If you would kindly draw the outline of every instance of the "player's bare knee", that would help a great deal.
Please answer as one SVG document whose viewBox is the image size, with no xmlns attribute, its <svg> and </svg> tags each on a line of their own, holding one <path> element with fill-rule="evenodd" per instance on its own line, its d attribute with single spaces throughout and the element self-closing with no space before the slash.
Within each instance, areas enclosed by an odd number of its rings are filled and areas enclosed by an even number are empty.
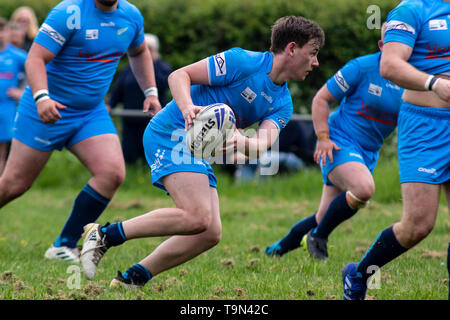
<svg viewBox="0 0 450 320">
<path fill-rule="evenodd" d="M 11 200 L 21 196 L 22 195 L 31 188 L 32 184 L 28 182 L 21 179 L 2 179 L 0 186 L 1 193 L 3 197 L 9 199 L 7 200 Z"/>
<path fill-rule="evenodd" d="M 211 217 L 210 210 L 209 210 L 205 208 L 201 209 L 202 208 L 197 208 L 195 209 L 187 210 L 186 213 L 186 224 L 192 233 L 200 233 L 206 231 L 210 225 L 211 221 Z"/>
<path fill-rule="evenodd" d="M 222 232 L 221 227 L 210 227 L 208 231 L 209 231 L 205 239 L 207 243 L 210 248 L 216 246 L 221 240 L 222 236 Z"/>
<path fill-rule="evenodd" d="M 369 201 L 372 197 L 375 191 L 375 186 L 373 182 L 369 181 L 365 182 L 363 182 L 358 185 L 354 189 L 350 190 L 353 194 L 355 196 L 361 201 L 365 202 Z"/>
<path fill-rule="evenodd" d="M 418 225 L 416 225 L 413 229 L 411 233 L 411 240 L 415 241 L 417 243 L 426 238 L 431 232 L 433 228 L 433 226 L 425 223 L 424 224 Z"/>
<path fill-rule="evenodd" d="M 349 206 L 354 209 L 358 209 L 366 207 L 371 197 L 371 194 L 369 197 L 369 193 L 366 194 L 362 192 L 358 192 L 357 194 L 353 193 L 350 189 L 346 193 L 346 199 Z"/>
<path fill-rule="evenodd" d="M 406 247 L 410 248 L 414 246 L 426 238 L 433 228 L 433 225 L 427 224 L 425 221 L 424 223 L 408 224 L 410 223 L 401 225 L 398 229 L 400 233 L 398 237 L 402 239 L 401 244 Z"/>
<path fill-rule="evenodd" d="M 121 170 L 120 168 L 110 168 L 110 169 L 100 172 L 98 172 L 95 176 L 98 180 L 103 182 L 101 184 L 108 188 L 109 189 L 114 189 L 112 190 L 118 189 L 125 179 L 125 170 Z"/>
</svg>

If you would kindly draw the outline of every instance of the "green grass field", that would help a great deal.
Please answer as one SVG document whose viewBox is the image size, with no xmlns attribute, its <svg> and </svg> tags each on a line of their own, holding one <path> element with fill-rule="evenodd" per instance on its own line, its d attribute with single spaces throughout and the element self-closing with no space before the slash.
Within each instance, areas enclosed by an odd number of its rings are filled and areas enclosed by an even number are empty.
<svg viewBox="0 0 450 320">
<path fill-rule="evenodd" d="M 310 169 L 291 176 L 274 177 L 260 183 L 234 184 L 231 178 L 218 171 L 223 237 L 218 246 L 187 263 L 157 276 L 141 291 L 131 292 L 109 289 L 109 283 L 119 269 L 123 271 L 153 250 L 164 239 L 158 238 L 134 240 L 109 251 L 101 262 L 94 281 L 88 281 L 79 273 L 79 266 L 44 260 L 42 255 L 59 233 L 69 213 L 75 196 L 89 178 L 89 174 L 71 154 L 55 153 L 41 176 L 29 192 L 0 210 L 0 299 L 178 299 L 287 299 L 291 300 L 338 299 L 342 298 L 341 269 L 346 263 L 360 259 L 379 233 L 401 217 L 401 201 L 396 160 L 381 161 L 374 174 L 377 189 L 371 204 L 342 225 L 330 236 L 329 247 L 330 258 L 325 262 L 314 262 L 301 247 L 279 259 L 265 256 L 264 249 L 285 234 L 296 221 L 313 213 L 316 209 L 320 197 L 321 179 L 319 169 Z M 416 247 L 381 270 L 381 289 L 368 290 L 368 299 L 414 299 L 423 300 L 448 298 L 446 258 L 450 226 L 446 204 L 442 198 L 438 219 L 432 234 Z M 126 181 L 100 219 L 100 223 L 130 218 L 163 206 L 172 206 L 171 199 L 151 185 L 149 171 L 144 166 L 128 169 Z"/>
</svg>

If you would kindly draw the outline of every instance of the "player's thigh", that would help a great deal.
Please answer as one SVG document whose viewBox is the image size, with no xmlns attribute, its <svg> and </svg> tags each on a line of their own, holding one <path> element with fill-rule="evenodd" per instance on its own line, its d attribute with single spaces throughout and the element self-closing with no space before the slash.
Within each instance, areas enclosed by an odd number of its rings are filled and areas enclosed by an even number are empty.
<svg viewBox="0 0 450 320">
<path fill-rule="evenodd" d="M 365 195 L 370 197 L 373 193 L 375 188 L 375 184 L 372 175 L 370 171 L 365 164 L 356 161 L 352 161 L 341 164 L 333 169 L 329 174 L 329 178 L 331 182 L 341 190 L 349 190 L 355 193 L 361 193 Z"/>
<path fill-rule="evenodd" d="M 1 178 L 3 182 L 5 182 L 10 185 L 16 185 L 31 186 L 38 176 L 44 167 L 51 155 L 52 151 L 42 151 L 30 147 L 16 139 L 12 139 L 10 151 L 4 171 Z"/>
<path fill-rule="evenodd" d="M 422 229 L 430 231 L 433 227 L 435 223 L 439 205 L 440 195 L 440 185 L 423 183 L 404 183 L 401 185 L 403 202 L 403 214 L 401 220 L 401 224 L 406 228 L 410 230 L 417 229 Z"/>
<path fill-rule="evenodd" d="M 165 188 L 172 198 L 176 206 L 189 212 L 194 213 L 197 211 L 200 213 L 211 215 L 214 201 L 212 200 L 209 179 L 208 175 L 196 172 L 175 172 L 166 176 L 161 179 Z"/>
<path fill-rule="evenodd" d="M 102 134 L 90 137 L 75 144 L 69 149 L 72 153 L 76 155 L 79 159 L 88 169 L 94 176 L 106 172 L 114 172 L 119 175 L 124 176 L 125 174 L 125 166 L 119 137 L 115 134 Z"/>
</svg>

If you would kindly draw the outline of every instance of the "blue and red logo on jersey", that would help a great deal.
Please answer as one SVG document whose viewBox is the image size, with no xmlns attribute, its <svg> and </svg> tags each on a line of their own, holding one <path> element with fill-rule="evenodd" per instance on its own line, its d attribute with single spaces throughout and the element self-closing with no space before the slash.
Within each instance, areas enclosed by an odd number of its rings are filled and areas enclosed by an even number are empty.
<svg viewBox="0 0 450 320">
<path fill-rule="evenodd" d="M 81 58 L 76 58 L 76 60 L 92 61 L 97 62 L 107 63 L 117 61 L 119 61 L 124 54 L 124 52 L 116 51 L 111 52 L 95 53 L 90 53 L 86 51 L 79 50 L 79 57 Z"/>
<path fill-rule="evenodd" d="M 450 59 L 450 46 L 440 46 L 437 44 L 435 44 L 431 46 L 427 43 L 428 55 L 424 58 L 427 59 Z"/>
<path fill-rule="evenodd" d="M 361 107 L 358 111 L 357 109 L 357 114 L 371 120 L 379 122 L 385 124 L 397 126 L 397 119 L 398 115 L 396 114 L 384 111 L 384 112 L 372 107 L 367 104 L 364 104 L 364 101 L 362 101 Z"/>
</svg>

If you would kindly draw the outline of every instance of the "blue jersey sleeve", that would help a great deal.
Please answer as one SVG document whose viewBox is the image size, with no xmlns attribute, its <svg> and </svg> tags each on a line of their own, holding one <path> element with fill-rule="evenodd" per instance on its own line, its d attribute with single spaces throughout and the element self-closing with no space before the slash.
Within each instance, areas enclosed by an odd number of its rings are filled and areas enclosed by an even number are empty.
<svg viewBox="0 0 450 320">
<path fill-rule="evenodd" d="M 136 33 L 134 38 L 129 47 L 134 48 L 132 47 L 136 47 L 142 44 L 145 38 L 144 33 L 144 19 L 141 13 L 139 12 L 137 19 L 137 24 Z"/>
<path fill-rule="evenodd" d="M 74 5 L 67 1 L 63 1 L 51 10 L 44 22 L 41 26 L 37 35 L 34 41 L 46 48 L 55 54 L 57 54 L 75 30 L 80 28 L 80 14 L 80 6 Z"/>
<path fill-rule="evenodd" d="M 384 43 L 391 42 L 399 42 L 407 45 L 413 48 L 422 24 L 421 19 L 422 3 L 416 0 L 410 1 L 407 0 L 402 2 L 388 14 L 385 36 Z"/>
<path fill-rule="evenodd" d="M 328 80 L 326 84 L 328 89 L 335 99 L 339 101 L 345 96 L 346 96 L 353 92 L 354 88 L 360 83 L 361 73 L 360 67 L 358 62 L 354 59 L 350 61 L 342 68 L 332 77 Z"/>
<path fill-rule="evenodd" d="M 244 78 L 251 74 L 259 71 L 264 61 L 264 55 L 259 52 L 254 52 L 238 48 L 233 48 L 226 51 L 207 58 L 208 70 L 209 84 L 213 86 L 222 86 Z"/>
<path fill-rule="evenodd" d="M 277 126 L 280 132 L 286 125 L 287 125 L 293 113 L 293 105 L 291 96 L 289 95 L 282 99 L 278 107 L 274 107 L 261 121 L 260 123 L 264 121 L 265 120 L 270 120 L 274 122 Z"/>
</svg>

